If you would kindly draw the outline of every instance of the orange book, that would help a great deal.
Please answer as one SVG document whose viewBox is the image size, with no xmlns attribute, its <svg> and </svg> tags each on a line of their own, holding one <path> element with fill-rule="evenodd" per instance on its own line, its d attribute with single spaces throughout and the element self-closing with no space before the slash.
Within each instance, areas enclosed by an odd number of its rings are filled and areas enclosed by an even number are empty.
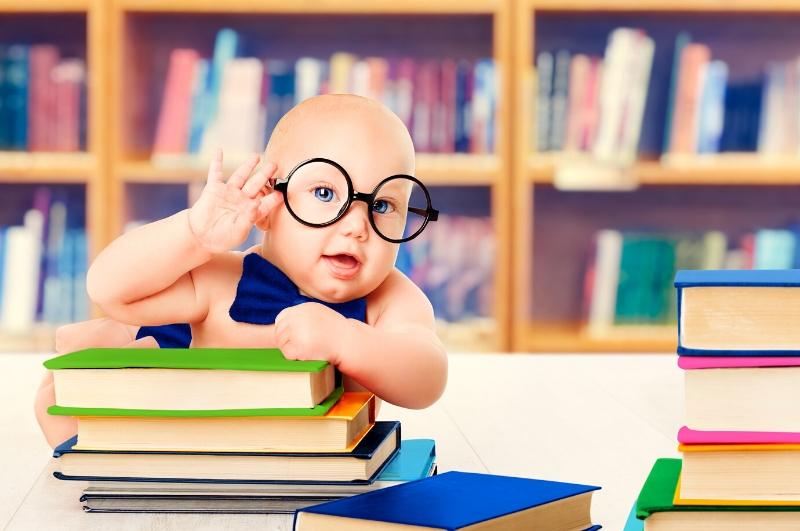
<svg viewBox="0 0 800 531">
<path fill-rule="evenodd" d="M 692 43 L 685 46 L 681 55 L 674 114 L 671 133 L 671 152 L 689 154 L 696 152 L 697 140 L 697 121 L 699 102 L 703 83 L 704 71 L 710 60 L 711 53 L 709 47 L 703 44 Z"/>
</svg>

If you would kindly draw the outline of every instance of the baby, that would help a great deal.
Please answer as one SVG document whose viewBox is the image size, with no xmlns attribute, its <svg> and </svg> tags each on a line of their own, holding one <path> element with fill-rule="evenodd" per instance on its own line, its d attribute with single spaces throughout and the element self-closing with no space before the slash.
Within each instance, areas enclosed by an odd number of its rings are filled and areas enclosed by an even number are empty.
<svg viewBox="0 0 800 531">
<path fill-rule="evenodd" d="M 403 407 L 424 408 L 435 402 L 443 392 L 447 377 L 447 355 L 435 332 L 433 309 L 422 291 L 394 266 L 399 244 L 419 234 L 438 214 L 431 206 L 428 191 L 412 176 L 415 168 L 413 143 L 402 121 L 381 103 L 354 95 L 325 95 L 311 98 L 293 108 L 277 123 L 262 160 L 256 154 L 226 180 L 222 172 L 222 152 L 218 152 L 211 164 L 205 188 L 195 205 L 170 217 L 142 226 L 119 237 L 97 256 L 87 275 L 88 296 L 112 318 L 81 324 L 93 336 L 78 340 L 63 335 L 56 342 L 90 346 L 122 346 L 131 341 L 134 327 L 122 323 L 142 325 L 136 345 L 159 346 L 146 334 L 150 326 L 172 323 L 190 323 L 192 347 L 278 347 L 288 359 L 325 359 L 340 369 L 347 389 L 367 389 L 383 399 Z M 46 408 L 54 402 L 51 374 L 47 376 L 37 396 L 36 413 L 48 441 L 54 446 L 75 433 L 74 419 L 46 415 Z M 245 241 L 254 224 L 264 232 L 262 243 L 242 253 L 231 251 Z"/>
</svg>

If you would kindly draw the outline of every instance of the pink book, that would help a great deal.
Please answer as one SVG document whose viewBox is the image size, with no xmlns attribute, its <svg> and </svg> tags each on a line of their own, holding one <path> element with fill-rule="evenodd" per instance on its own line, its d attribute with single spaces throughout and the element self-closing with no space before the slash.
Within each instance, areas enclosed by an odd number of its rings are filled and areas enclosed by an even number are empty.
<svg viewBox="0 0 800 531">
<path fill-rule="evenodd" d="M 188 145 L 193 83 L 195 75 L 195 69 L 199 56 L 197 51 L 193 49 L 174 49 L 171 54 L 156 132 L 153 152 L 163 154 L 178 154 L 186 152 Z"/>
<path fill-rule="evenodd" d="M 678 365 L 681 369 L 690 370 L 721 368 L 747 368 L 770 367 L 791 367 L 800 366 L 800 357 L 711 357 L 689 356 L 678 356 Z"/>
<path fill-rule="evenodd" d="M 800 444 L 800 433 L 788 432 L 755 432 L 733 431 L 705 431 L 693 430 L 685 426 L 679 430 L 678 437 L 678 442 L 682 444 Z"/>
<path fill-rule="evenodd" d="M 671 151 L 675 153 L 695 153 L 697 130 L 696 126 L 700 92 L 702 85 L 703 70 L 710 60 L 710 50 L 708 46 L 701 44 L 693 43 L 686 46 L 683 50 L 681 55 L 674 115 L 671 134 Z"/>
</svg>

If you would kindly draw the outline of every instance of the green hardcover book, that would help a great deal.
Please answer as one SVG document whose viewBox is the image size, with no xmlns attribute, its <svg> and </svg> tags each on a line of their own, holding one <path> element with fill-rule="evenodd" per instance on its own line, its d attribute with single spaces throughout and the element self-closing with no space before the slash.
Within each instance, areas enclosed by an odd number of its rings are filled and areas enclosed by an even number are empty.
<svg viewBox="0 0 800 531">
<path fill-rule="evenodd" d="M 52 414 L 87 416 L 179 416 L 324 415 L 341 395 L 341 388 L 336 388 L 334 367 L 324 361 L 304 361 L 286 360 L 278 349 L 224 349 L 220 348 L 162 349 L 97 348 L 79 351 L 47 360 L 43 365 L 54 372 L 56 405 L 47 410 Z"/>
<path fill-rule="evenodd" d="M 680 459 L 662 458 L 656 461 L 640 493 L 636 503 L 636 518 L 645 520 L 644 531 L 681 531 L 700 530 L 707 531 L 769 529 L 800 529 L 800 506 L 766 505 L 762 506 L 724 505 L 676 505 L 674 501 L 680 478 L 682 463 Z"/>
</svg>

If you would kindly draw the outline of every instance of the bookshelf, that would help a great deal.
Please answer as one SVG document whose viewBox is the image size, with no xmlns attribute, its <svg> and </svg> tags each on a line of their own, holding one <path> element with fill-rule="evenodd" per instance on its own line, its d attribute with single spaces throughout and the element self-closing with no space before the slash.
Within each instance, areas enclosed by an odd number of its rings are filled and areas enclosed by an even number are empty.
<svg viewBox="0 0 800 531">
<path fill-rule="evenodd" d="M 511 43 L 509 39 L 510 2 L 491 0 L 424 2 L 372 2 L 357 0 L 331 3 L 236 0 L 227 2 L 185 1 L 118 0 L 112 4 L 109 25 L 110 152 L 108 209 L 112 234 L 119 234 L 127 222 L 147 214 L 147 203 L 164 193 L 175 198 L 182 186 L 203 182 L 207 169 L 205 161 L 186 156 L 165 167 L 151 163 L 153 136 L 169 52 L 176 47 L 192 47 L 210 58 L 216 32 L 223 27 L 232 28 L 249 40 L 250 55 L 291 59 L 302 56 L 327 57 L 342 49 L 360 56 L 408 56 L 414 58 L 491 57 L 498 66 L 498 107 L 495 117 L 495 150 L 490 155 L 419 153 L 416 173 L 430 188 L 434 197 L 446 197 L 451 190 L 461 197 L 475 189 L 483 210 L 491 216 L 497 247 L 493 277 L 494 289 L 491 319 L 442 324 L 441 333 L 450 349 L 507 350 L 510 345 L 509 281 L 510 263 L 508 242 L 511 214 L 508 208 L 510 185 L 510 160 L 508 92 Z M 458 200 L 446 201 L 445 209 L 460 214 Z"/>
<path fill-rule="evenodd" d="M 87 243 L 89 257 L 93 255 L 109 241 L 107 201 L 108 189 L 108 147 L 105 122 L 107 102 L 105 56 L 103 51 L 106 47 L 105 23 L 108 16 L 107 2 L 103 0 L 39 0 L 28 2 L 1 0 L 0 5 L 0 25 L 4 44 L 31 44 L 48 43 L 56 45 L 65 57 L 77 57 L 86 62 L 86 149 L 78 152 L 22 151 L 0 151 L 0 185 L 3 189 L 2 225 L 20 224 L 25 209 L 29 208 L 36 189 L 41 186 L 51 187 L 64 197 L 80 202 L 85 213 L 80 222 L 86 227 L 89 239 Z M 16 351 L 45 351 L 52 348 L 54 328 L 50 325 L 38 323 L 29 333 L 0 332 L 0 349 Z"/>
<path fill-rule="evenodd" d="M 669 40 L 686 27 L 701 42 L 709 41 L 713 54 L 739 68 L 738 74 L 752 74 L 770 59 L 795 57 L 800 49 L 797 40 L 779 43 L 780 25 L 795 27 L 800 20 L 800 5 L 796 2 L 712 1 L 684 2 L 608 0 L 516 0 L 514 7 L 513 104 L 512 191 L 514 210 L 512 222 L 512 349 L 516 351 L 565 352 L 671 352 L 676 348 L 675 325 L 615 326 L 605 332 L 590 332 L 582 314 L 583 269 L 588 262 L 594 231 L 607 228 L 624 229 L 652 228 L 719 230 L 733 235 L 754 227 L 779 227 L 793 216 L 779 198 L 785 196 L 796 198 L 800 177 L 800 159 L 796 156 L 768 156 L 758 153 L 727 153 L 708 155 L 663 155 L 645 150 L 632 165 L 615 171 L 629 187 L 627 192 L 620 189 L 566 191 L 559 188 L 559 168 L 577 165 L 598 173 L 606 171 L 588 155 L 559 152 L 537 152 L 529 147 L 535 144 L 537 78 L 533 60 L 540 49 L 552 51 L 564 48 L 603 56 L 604 36 L 614 27 L 643 27 L 656 41 L 656 54 L 672 54 Z M 654 71 L 652 76 L 662 75 L 661 84 L 668 86 L 669 73 Z"/>
</svg>

